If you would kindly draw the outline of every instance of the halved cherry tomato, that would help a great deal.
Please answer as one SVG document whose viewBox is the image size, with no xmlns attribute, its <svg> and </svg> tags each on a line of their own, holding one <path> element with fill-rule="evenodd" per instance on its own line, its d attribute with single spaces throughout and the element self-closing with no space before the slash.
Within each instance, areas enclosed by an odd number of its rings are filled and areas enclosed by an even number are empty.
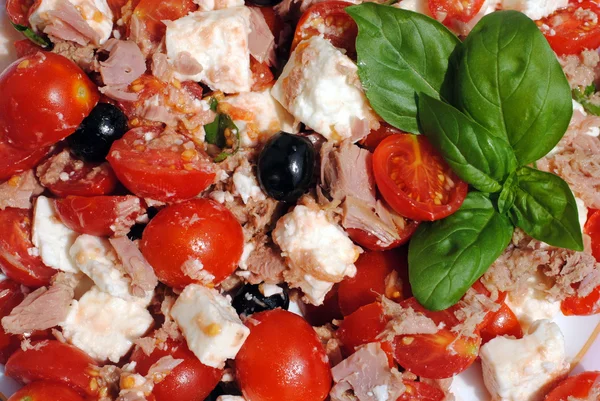
<svg viewBox="0 0 600 401">
<path fill-rule="evenodd" d="M 566 8 L 560 9 L 551 15 L 543 19 L 536 22 L 544 34 L 553 50 L 559 55 L 578 54 L 587 49 L 593 50 L 600 47 L 600 25 L 597 20 L 600 13 L 600 6 L 594 1 L 585 0 L 583 1 L 572 1 Z M 585 12 L 578 12 L 579 8 Z"/>
<path fill-rule="evenodd" d="M 20 389 L 9 398 L 8 401 L 86 401 L 78 393 L 66 385 L 64 384 L 46 381 L 39 381 L 27 385 Z"/>
<path fill-rule="evenodd" d="M 274 80 L 274 76 L 268 66 L 265 62 L 262 63 L 257 61 L 254 57 L 250 56 L 250 68 L 252 75 L 253 82 L 251 90 L 254 91 L 262 91 L 266 89 L 271 86 Z"/>
<path fill-rule="evenodd" d="M 428 384 L 420 382 L 413 382 L 403 381 L 406 388 L 405 391 L 396 401 L 443 401 L 446 397 L 443 391 Z"/>
<path fill-rule="evenodd" d="M 362 306 L 373 303 L 382 295 L 396 302 L 402 301 L 405 295 L 405 288 L 410 286 L 407 279 L 407 254 L 405 248 L 383 252 L 375 251 L 365 251 L 355 263 L 357 274 L 352 278 L 347 278 L 339 284 L 338 293 L 338 300 L 341 312 L 346 316 L 352 313 Z"/>
<path fill-rule="evenodd" d="M 292 45 L 292 52 L 301 41 L 306 40 L 314 36 L 322 36 L 329 41 L 336 47 L 345 49 L 348 56 L 352 58 L 356 58 L 356 39 L 358 32 L 358 28 L 355 22 L 344 9 L 354 4 L 343 1 L 327 1 L 315 4 L 308 8 L 301 17 L 297 25 Z"/>
<path fill-rule="evenodd" d="M 586 400 L 594 384 L 600 380 L 600 371 L 589 371 L 568 378 L 564 380 L 545 397 L 544 401 L 568 401 L 577 399 L 578 400 Z"/>
<path fill-rule="evenodd" d="M 378 238 L 372 234 L 362 230 L 353 228 L 345 229 L 351 239 L 359 245 L 367 249 L 375 251 L 382 251 L 394 249 L 406 243 L 412 236 L 418 227 L 419 226 L 419 222 L 401 217 L 403 216 L 395 215 L 399 218 L 403 220 L 403 226 L 401 227 L 397 225 L 396 228 L 398 231 L 399 239 L 386 246 L 382 246 Z"/>
<path fill-rule="evenodd" d="M 49 151 L 49 148 L 40 148 L 32 151 L 19 149 L 12 146 L 0 136 L 0 182 L 9 179 L 14 175 L 34 167 L 44 158 Z"/>
<path fill-rule="evenodd" d="M 242 254 L 244 239 L 241 225 L 230 211 L 222 205 L 209 199 L 194 199 L 170 206 L 160 211 L 150 222 L 144 231 L 140 246 L 141 251 L 155 271 L 159 280 L 172 287 L 181 288 L 193 282 L 219 283 L 234 272 Z"/>
<path fill-rule="evenodd" d="M 34 287 L 38 287 L 49 284 L 51 278 L 56 272 L 56 270 L 46 266 L 38 255 L 31 251 L 35 249 L 31 241 L 31 210 L 7 208 L 4 210 L 0 210 L 0 226 L 2 229 L 2 235 L 0 235 L 0 267 L 5 275 L 15 281 L 26 286 Z"/>
<path fill-rule="evenodd" d="M 23 300 L 25 296 L 19 284 L 9 279 L 5 279 L 0 284 L 0 319 L 10 314 L 13 308 L 20 304 Z M 9 334 L 2 328 L 0 328 L 0 363 L 5 364 L 8 359 L 20 346 L 21 341 L 18 336 Z"/>
<path fill-rule="evenodd" d="M 589 216 L 585 224 L 584 229 L 585 233 L 590 236 L 591 240 L 591 247 L 592 253 L 598 262 L 600 262 L 600 210 L 596 210 Z"/>
<path fill-rule="evenodd" d="M 582 297 L 575 295 L 568 297 L 561 302 L 561 311 L 567 316 L 571 315 L 582 316 L 592 315 L 600 312 L 600 286 L 597 286 L 590 294 L 585 297 Z"/>
<path fill-rule="evenodd" d="M 22 383 L 44 380 L 57 381 L 70 386 L 81 394 L 92 396 L 97 394 L 99 388 L 89 385 L 94 376 L 94 368 L 98 365 L 92 358 L 76 347 L 55 340 L 51 340 L 38 349 L 18 350 L 11 356 L 5 366 L 6 375 Z"/>
<path fill-rule="evenodd" d="M 12 23 L 27 26 L 29 25 L 28 18 L 29 11 L 35 0 L 6 0 L 6 11 L 8 16 Z"/>
<path fill-rule="evenodd" d="M 145 212 L 145 208 L 141 203 L 140 199 L 134 196 L 128 195 L 124 196 L 98 196 L 92 197 L 70 196 L 66 198 L 55 200 L 56 209 L 62 221 L 66 226 L 79 233 L 100 236 L 124 235 L 128 233 L 138 217 L 142 216 Z"/>
<path fill-rule="evenodd" d="M 338 294 L 339 284 L 336 284 L 326 295 L 323 304 L 316 306 L 309 304 L 304 305 L 304 318 L 313 326 L 321 326 L 331 322 L 335 319 L 342 319 L 343 315 L 341 312 L 338 300 L 339 300 Z"/>
<path fill-rule="evenodd" d="M 385 138 L 375 150 L 373 158 L 373 170 L 378 189 L 385 200 L 396 212 L 412 220 L 426 220 L 431 221 L 441 219 L 453 213 L 460 208 L 467 194 L 468 186 L 464 181 L 460 180 L 429 142 L 424 135 L 399 134 Z"/>
<path fill-rule="evenodd" d="M 77 65 L 65 57 L 50 52 L 40 52 L 20 59 L 11 64 L 0 76 L 0 135 L 5 137 L 10 144 L 17 148 L 34 150 L 50 146 L 73 133 L 99 100 L 100 96 L 96 86 Z M 31 107 L 34 100 L 36 107 Z"/>
<path fill-rule="evenodd" d="M 343 344 L 342 348 L 346 356 L 354 353 L 356 348 L 360 346 L 368 343 L 377 341 L 377 337 L 383 332 L 390 318 L 384 314 L 384 310 L 380 302 L 375 302 L 361 307 L 353 313 L 345 317 L 337 331 L 337 337 Z"/>
<path fill-rule="evenodd" d="M 17 57 L 20 58 L 31 55 L 33 55 L 38 52 L 43 50 L 41 47 L 35 44 L 29 39 L 25 39 L 19 40 L 13 43 Z"/>
<path fill-rule="evenodd" d="M 235 358 L 236 379 L 246 399 L 254 401 L 323 401 L 330 391 L 332 378 L 330 368 L 325 351 L 313 328 L 299 316 L 281 309 L 277 309 L 254 314 L 245 322 L 251 333 Z"/>
<path fill-rule="evenodd" d="M 135 91 L 137 95 L 137 100 L 133 101 L 123 101 L 119 102 L 119 107 L 121 108 L 128 118 L 131 126 L 138 126 L 142 125 L 147 126 L 162 126 L 162 123 L 143 119 L 144 112 L 147 101 L 154 96 L 165 93 L 168 89 L 168 84 L 149 74 L 143 74 L 130 85 L 130 90 L 132 90 L 135 85 Z"/>
<path fill-rule="evenodd" d="M 523 330 L 514 312 L 503 302 L 498 311 L 492 313 L 487 323 L 480 330 L 480 334 L 482 338 L 482 344 L 486 343 L 490 340 L 498 336 L 511 336 L 517 338 L 523 338 Z"/>
<path fill-rule="evenodd" d="M 468 22 L 475 17 L 475 16 L 481 9 L 485 1 L 483 0 L 427 0 L 428 6 L 430 12 L 433 17 L 447 25 L 456 20 L 463 22 Z"/>
<path fill-rule="evenodd" d="M 136 363 L 136 373 L 146 376 L 151 366 L 163 357 L 170 356 L 183 361 L 168 374 L 165 379 L 155 385 L 152 392 L 157 401 L 169 401 L 174 399 L 174 394 L 176 399 L 190 401 L 204 401 L 219 382 L 223 374 L 223 370 L 209 367 L 201 363 L 198 359 L 189 349 L 184 341 L 176 341 L 168 339 L 164 350 L 156 348 L 147 356 L 141 348 L 136 348 L 131 357 L 131 361 Z"/>
<path fill-rule="evenodd" d="M 117 176 L 123 185 L 133 193 L 141 197 L 168 202 L 193 198 L 200 193 L 213 182 L 215 175 L 213 164 L 189 139 L 172 131 L 164 131 L 160 128 L 140 127 L 127 132 L 122 138 L 114 142 L 107 158 Z"/>
</svg>

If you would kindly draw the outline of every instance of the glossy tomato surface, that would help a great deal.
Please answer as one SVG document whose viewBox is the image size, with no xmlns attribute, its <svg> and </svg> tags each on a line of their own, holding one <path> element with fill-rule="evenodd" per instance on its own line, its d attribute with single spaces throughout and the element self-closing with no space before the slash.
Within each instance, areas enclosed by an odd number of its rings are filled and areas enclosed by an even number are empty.
<svg viewBox="0 0 600 401">
<path fill-rule="evenodd" d="M 142 349 L 137 346 L 131 357 L 131 361 L 136 363 L 136 372 L 145 376 L 152 365 L 164 356 L 171 356 L 176 359 L 184 360 L 168 374 L 165 379 L 154 386 L 152 393 L 157 401 L 171 401 L 175 398 L 180 401 L 203 401 L 218 384 L 223 374 L 223 370 L 210 367 L 203 365 L 189 349 L 184 341 L 176 341 L 169 339 L 164 350 L 155 348 L 150 355 L 146 355 Z"/>
<path fill-rule="evenodd" d="M 14 281 L 9 279 L 5 279 L 0 284 L 0 319 L 10 314 L 13 309 L 22 302 L 25 296 L 20 285 Z M 18 336 L 9 334 L 2 328 L 0 328 L 0 363 L 5 364 L 8 359 L 20 346 L 21 341 Z"/>
<path fill-rule="evenodd" d="M 51 278 L 57 271 L 45 265 L 39 256 L 30 251 L 35 248 L 31 241 L 31 211 L 22 209 L 7 208 L 0 211 L 0 225 L 3 235 L 0 235 L 0 267 L 6 276 L 17 282 L 26 286 L 34 287 L 38 287 L 49 284 Z"/>
<path fill-rule="evenodd" d="M 32 168 L 36 166 L 44 157 L 49 152 L 50 148 L 40 148 L 33 150 L 27 150 L 19 149 L 11 145 L 0 135 L 0 182 L 8 179 L 12 176 L 19 173 Z"/>
<path fill-rule="evenodd" d="M 277 309 L 254 314 L 246 323 L 251 333 L 235 358 L 236 379 L 246 399 L 257 401 L 323 401 L 327 396 L 331 387 L 331 371 L 325 351 L 313 328 L 299 316 L 281 309 Z"/>
<path fill-rule="evenodd" d="M 47 381 L 39 381 L 27 385 L 19 390 L 10 397 L 7 401 L 86 401 L 77 392 L 65 384 Z"/>
<path fill-rule="evenodd" d="M 570 377 L 564 380 L 545 397 L 544 401 L 559 401 L 584 400 L 589 399 L 590 392 L 595 383 L 600 379 L 600 371 L 589 371 L 591 372 L 586 372 Z"/>
<path fill-rule="evenodd" d="M 6 0 L 5 6 L 7 14 L 9 18 L 12 23 L 21 25 L 26 26 L 28 25 L 28 15 L 30 7 L 33 5 L 34 1 L 32 0 Z"/>
<path fill-rule="evenodd" d="M 7 141 L 16 148 L 34 150 L 52 145 L 74 132 L 83 119 L 88 115 L 100 98 L 97 88 L 78 66 L 63 56 L 46 52 L 39 52 L 15 61 L 0 76 L 0 136 L 4 136 Z"/>
<path fill-rule="evenodd" d="M 184 136 L 171 131 L 164 131 L 160 128 L 141 127 L 130 131 L 122 138 L 114 142 L 107 158 L 118 178 L 125 187 L 138 196 L 166 202 L 189 199 L 196 196 L 209 186 L 213 182 L 215 175 L 213 163 Z"/>
<path fill-rule="evenodd" d="M 491 314 L 485 325 L 480 329 L 480 333 L 482 340 L 482 344 L 486 343 L 497 336 L 511 336 L 517 338 L 523 338 L 523 330 L 516 316 L 506 303 L 502 302 L 499 310 Z"/>
<path fill-rule="evenodd" d="M 397 134 L 385 138 L 376 148 L 373 158 L 373 170 L 378 189 L 387 203 L 399 214 L 413 220 L 426 220 L 431 221 L 444 218 L 458 210 L 467 195 L 468 185 L 457 177 L 438 152 L 433 147 L 423 135 Z"/>
<path fill-rule="evenodd" d="M 141 252 L 153 267 L 159 280 L 172 287 L 181 288 L 193 282 L 210 282 L 217 284 L 233 273 L 241 257 L 244 243 L 242 227 L 230 211 L 222 205 L 209 199 L 195 199 L 170 206 L 160 211 L 150 222 L 144 231 L 140 246 Z M 198 274 L 207 273 L 213 277 L 196 277 L 189 271 L 194 271 L 199 265 L 203 268 Z"/>
<path fill-rule="evenodd" d="M 589 235 L 591 239 L 591 247 L 592 253 L 598 262 L 600 262 L 600 210 L 595 210 L 588 218 L 585 224 L 584 229 L 585 234 Z"/>
</svg>

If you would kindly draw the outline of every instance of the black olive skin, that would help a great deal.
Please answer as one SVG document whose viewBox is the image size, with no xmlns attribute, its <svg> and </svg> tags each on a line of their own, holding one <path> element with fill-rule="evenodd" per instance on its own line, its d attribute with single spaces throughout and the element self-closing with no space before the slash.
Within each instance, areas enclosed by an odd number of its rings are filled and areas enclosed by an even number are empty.
<svg viewBox="0 0 600 401">
<path fill-rule="evenodd" d="M 127 116 L 117 107 L 108 103 L 98 103 L 91 112 L 82 122 L 75 132 L 67 138 L 72 153 L 80 159 L 92 162 L 100 162 L 104 161 L 114 141 L 121 138 L 128 130 Z"/>
<path fill-rule="evenodd" d="M 265 7 L 271 7 L 281 3 L 282 0 L 249 0 L 249 4 L 250 3 L 254 5 Z"/>
<path fill-rule="evenodd" d="M 137 240 L 142 238 L 143 231 L 144 231 L 148 223 L 136 223 L 131 227 L 130 232 L 126 235 L 131 241 Z M 158 209 L 154 207 L 148 207 L 146 214 L 148 215 L 148 219 L 151 220 L 158 213 Z"/>
<path fill-rule="evenodd" d="M 312 180 L 315 166 L 316 152 L 314 146 L 307 138 L 297 135 L 281 132 L 272 137 L 264 146 L 258 160 L 258 176 L 261 187 L 270 197 L 283 202 L 294 202 L 308 190 Z"/>
<path fill-rule="evenodd" d="M 284 288 L 282 293 L 273 295 L 269 297 L 265 297 L 260 290 L 259 285 L 253 285 L 247 284 L 241 288 L 235 296 L 232 302 L 232 305 L 236 310 L 239 315 L 249 316 L 255 313 L 273 309 L 280 308 L 287 310 L 289 306 L 289 297 L 287 292 Z"/>
</svg>

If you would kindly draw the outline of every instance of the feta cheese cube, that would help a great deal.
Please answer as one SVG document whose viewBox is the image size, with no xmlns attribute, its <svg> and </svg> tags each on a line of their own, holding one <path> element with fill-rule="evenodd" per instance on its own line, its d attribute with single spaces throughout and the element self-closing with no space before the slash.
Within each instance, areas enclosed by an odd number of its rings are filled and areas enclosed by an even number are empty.
<svg viewBox="0 0 600 401">
<path fill-rule="evenodd" d="M 555 11 L 568 5 L 568 0 L 501 0 L 501 9 L 516 10 L 522 12 L 534 21 L 545 17 L 551 14 Z"/>
<path fill-rule="evenodd" d="M 232 178 L 236 192 L 240 195 L 244 204 L 247 204 L 250 199 L 253 199 L 257 201 L 264 200 L 267 198 L 258 184 L 257 180 L 252 171 L 247 172 L 242 170 L 238 168 L 234 174 L 233 174 Z"/>
<path fill-rule="evenodd" d="M 203 364 L 216 368 L 222 368 L 227 360 L 235 357 L 250 333 L 249 329 L 243 325 L 236 312 L 227 299 L 214 289 L 195 284 L 191 284 L 185 288 L 171 309 L 171 315 L 178 325 L 186 339 L 189 348 Z"/>
<path fill-rule="evenodd" d="M 55 269 L 73 273 L 80 271 L 72 260 L 69 254 L 69 250 L 72 245 L 79 234 L 69 228 L 63 224 L 58 215 L 53 200 L 44 196 L 39 196 L 36 201 L 34 211 L 32 230 L 32 243 L 38 250 L 40 256 L 45 265 Z"/>
<path fill-rule="evenodd" d="M 536 275 L 527 279 L 527 286 L 520 291 L 514 292 L 510 292 L 507 296 L 506 303 L 515 314 L 522 326 L 525 330 L 535 321 L 543 319 L 553 319 L 560 311 L 560 301 L 551 300 L 543 290 L 546 288 L 540 275 Z"/>
<path fill-rule="evenodd" d="M 199 11 L 208 11 L 224 9 L 233 7 L 244 6 L 245 4 L 244 0 L 196 0 L 194 1 L 199 7 Z"/>
<path fill-rule="evenodd" d="M 540 320 L 533 324 L 528 334 L 521 339 L 517 339 L 506 337 L 496 337 L 481 347 L 480 355 L 482 362 L 484 382 L 494 401 L 541 401 L 550 388 L 567 374 L 569 366 L 566 360 L 564 338 L 558 326 L 548 320 Z"/>
<path fill-rule="evenodd" d="M 175 68 L 175 77 L 182 81 L 190 80 L 203 82 L 215 90 L 220 90 L 226 93 L 246 92 L 250 90 L 252 83 L 250 67 L 250 54 L 248 44 L 248 35 L 251 31 L 250 24 L 250 10 L 244 6 L 212 11 L 197 11 L 175 21 L 164 21 L 167 27 L 166 32 L 166 41 L 167 55 L 171 63 L 176 66 L 176 61 L 179 55 L 184 52 L 202 67 L 191 73 Z"/>
<path fill-rule="evenodd" d="M 295 133 L 296 129 L 294 122 L 294 117 L 287 112 L 272 96 L 269 88 L 261 92 L 248 92 L 226 97 L 221 103 L 221 106 L 225 105 L 234 106 L 231 114 L 234 122 L 240 131 L 241 147 L 254 147 L 267 141 L 271 136 L 280 131 Z"/>
<path fill-rule="evenodd" d="M 325 212 L 314 207 L 299 205 L 290 212 L 279 219 L 272 235 L 274 241 L 281 249 L 290 269 L 283 274 L 289 286 L 301 288 L 305 295 L 305 300 L 315 305 L 320 305 L 323 301 L 325 296 L 335 283 L 342 281 L 344 277 L 352 277 L 357 273 L 354 264 L 362 250 L 353 244 L 340 227 L 328 220 Z"/>
<path fill-rule="evenodd" d="M 376 128 L 379 124 L 378 119 L 372 111 L 364 94 L 357 73 L 357 66 L 344 54 L 327 40 L 319 36 L 315 36 L 300 43 L 292 54 L 281 75 L 272 89 L 272 94 L 297 120 L 302 122 L 329 140 L 339 142 L 353 136 L 353 128 L 359 120 L 366 120 L 371 128 Z"/>
<path fill-rule="evenodd" d="M 133 341 L 145 335 L 154 322 L 152 317 L 145 307 L 134 301 L 128 301 L 111 295 L 102 291 L 96 286 L 83 295 L 79 301 L 73 301 L 70 311 L 65 321 L 62 325 L 63 335 L 67 341 L 81 349 L 93 358 L 99 361 L 109 360 L 116 363 L 133 347 Z"/>
</svg>

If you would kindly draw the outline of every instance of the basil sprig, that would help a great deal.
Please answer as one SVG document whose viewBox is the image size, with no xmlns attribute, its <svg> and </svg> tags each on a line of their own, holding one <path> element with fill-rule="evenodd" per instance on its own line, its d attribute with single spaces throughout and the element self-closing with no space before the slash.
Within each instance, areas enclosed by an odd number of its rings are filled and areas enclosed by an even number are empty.
<svg viewBox="0 0 600 401">
<path fill-rule="evenodd" d="M 409 243 L 409 277 L 414 295 L 422 305 L 432 310 L 445 309 L 457 302 L 474 282 L 482 275 L 504 250 L 510 241 L 515 225 L 536 239 L 558 247 L 583 250 L 583 243 L 575 199 L 567 184 L 558 176 L 533 169 L 527 166 L 548 153 L 564 135 L 572 115 L 571 90 L 556 57 L 536 25 L 523 14 L 513 11 L 500 11 L 484 16 L 462 44 L 438 21 L 413 12 L 371 3 L 346 8 L 359 27 L 357 43 L 359 77 L 374 110 L 387 122 L 403 130 L 426 135 L 459 177 L 471 185 L 472 190 L 458 211 L 445 219 L 430 223 L 422 223 Z"/>
</svg>

